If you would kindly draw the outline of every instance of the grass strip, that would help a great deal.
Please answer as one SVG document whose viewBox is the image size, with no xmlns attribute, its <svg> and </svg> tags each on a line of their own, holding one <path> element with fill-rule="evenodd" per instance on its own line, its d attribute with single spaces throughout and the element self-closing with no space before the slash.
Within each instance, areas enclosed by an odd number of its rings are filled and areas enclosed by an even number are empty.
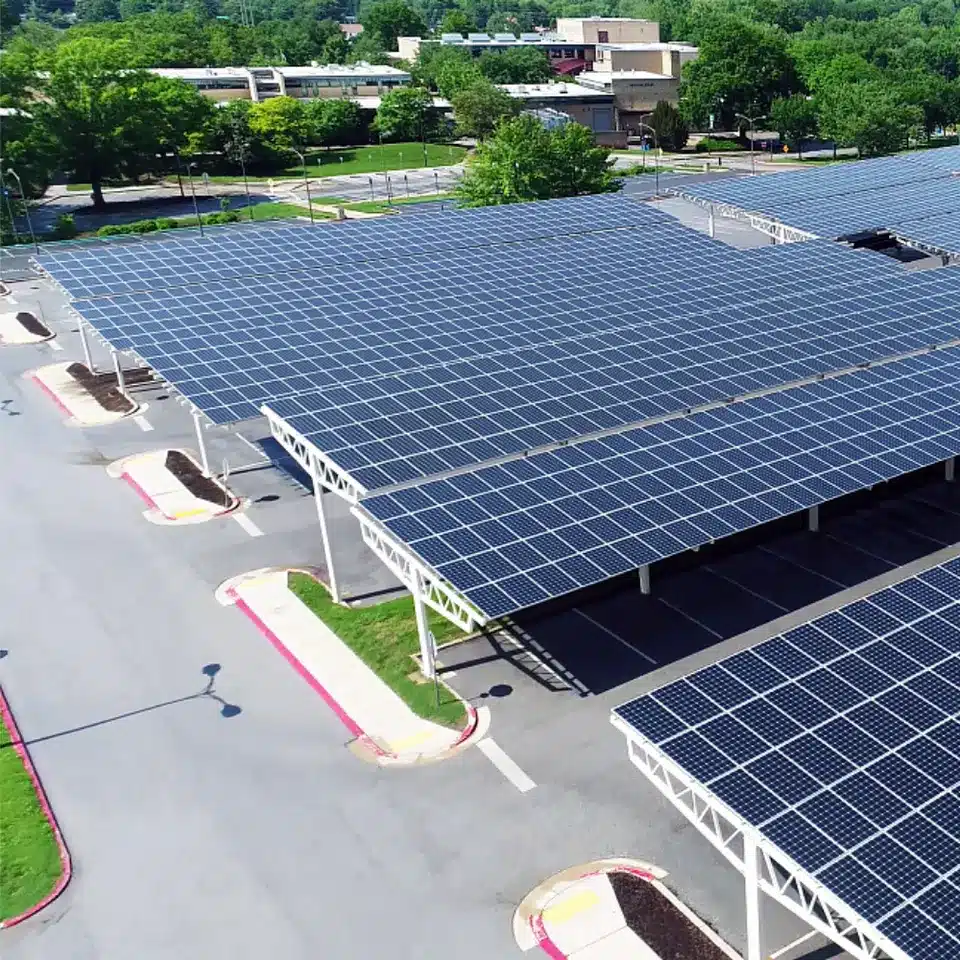
<svg viewBox="0 0 960 960">
<path fill-rule="evenodd" d="M 306 171 L 309 178 L 362 174 L 374 174 L 386 171 L 453 165 L 462 161 L 467 152 L 466 148 L 453 145 L 426 143 L 426 164 L 424 160 L 424 145 L 418 142 L 400 143 L 380 144 L 306 153 Z M 303 178 L 303 169 L 298 164 L 268 175 L 259 174 L 248 177 L 248 182 L 294 178 Z M 215 183 L 243 183 L 242 176 L 209 175 L 209 181 Z"/>
<path fill-rule="evenodd" d="M 368 201 L 348 202 L 337 204 L 343 206 L 345 210 L 358 212 L 390 214 L 396 212 L 396 207 L 428 203 L 449 202 L 455 198 L 454 193 L 441 193 L 422 196 L 394 199 L 391 205 L 384 201 Z"/>
<path fill-rule="evenodd" d="M 31 780 L 17 753 L 11 745 L 11 736 L 0 721 L 0 920 L 6 920 L 19 915 L 42 900 L 53 888 L 60 876 L 62 870 L 56 839 L 41 807 Z"/>
<path fill-rule="evenodd" d="M 419 652 L 419 643 L 412 597 L 404 597 L 372 606 L 349 608 L 333 603 L 325 587 L 307 573 L 289 572 L 288 587 L 311 610 L 420 717 L 456 728 L 464 728 L 467 716 L 462 701 L 451 694 L 445 686 L 411 679 L 417 667 L 411 657 Z M 460 630 L 448 621 L 428 609 L 429 626 L 439 644 L 460 634 Z"/>
</svg>

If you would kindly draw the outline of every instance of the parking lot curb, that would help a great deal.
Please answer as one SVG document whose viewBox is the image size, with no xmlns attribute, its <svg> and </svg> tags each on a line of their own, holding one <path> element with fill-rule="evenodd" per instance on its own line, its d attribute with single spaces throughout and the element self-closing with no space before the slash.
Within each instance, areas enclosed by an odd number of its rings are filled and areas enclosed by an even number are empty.
<svg viewBox="0 0 960 960">
<path fill-rule="evenodd" d="M 445 759 L 462 750 L 479 730 L 479 715 L 477 709 L 448 687 L 455 696 L 462 700 L 467 717 L 467 721 L 457 740 L 449 746 L 435 754 L 403 755 L 384 749 L 374 738 L 367 734 L 336 699 L 299 660 L 238 593 L 234 584 L 257 574 L 276 571 L 258 570 L 227 581 L 218 588 L 217 595 L 222 604 L 236 606 L 294 669 L 326 703 L 355 739 L 359 746 L 383 766 L 411 766 Z"/>
<path fill-rule="evenodd" d="M 36 904 L 14 917 L 0 921 L 0 929 L 6 929 L 22 923 L 38 913 L 59 897 L 72 878 L 72 861 L 60 828 L 40 779 L 3 691 L 0 686 L 0 717 L 11 739 L 11 746 L 23 764 L 36 794 L 38 802 L 52 832 L 57 845 L 61 868 L 61 873 L 52 890 Z"/>
<path fill-rule="evenodd" d="M 73 414 L 60 399 L 53 390 L 51 390 L 36 374 L 30 374 L 29 379 L 39 386 L 42 391 L 50 398 L 61 412 L 67 417 L 73 419 Z"/>
</svg>

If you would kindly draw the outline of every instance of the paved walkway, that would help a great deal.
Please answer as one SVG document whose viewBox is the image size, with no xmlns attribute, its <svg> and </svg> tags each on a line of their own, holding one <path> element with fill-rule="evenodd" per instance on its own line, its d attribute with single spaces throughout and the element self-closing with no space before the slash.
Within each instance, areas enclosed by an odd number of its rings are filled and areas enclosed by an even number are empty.
<svg viewBox="0 0 960 960">
<path fill-rule="evenodd" d="M 287 587 L 287 571 L 259 573 L 233 580 L 224 591 L 224 601 L 235 602 L 338 714 L 353 735 L 382 755 L 405 761 L 437 756 L 452 748 L 461 738 L 462 732 L 420 718 Z M 411 660 L 411 673 L 416 668 Z"/>
</svg>

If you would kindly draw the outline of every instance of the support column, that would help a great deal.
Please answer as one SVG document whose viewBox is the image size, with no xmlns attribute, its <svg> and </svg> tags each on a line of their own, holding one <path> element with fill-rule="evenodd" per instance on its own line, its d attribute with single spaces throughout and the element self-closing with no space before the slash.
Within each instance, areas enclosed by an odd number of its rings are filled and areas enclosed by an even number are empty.
<svg viewBox="0 0 960 960">
<path fill-rule="evenodd" d="M 201 458 L 202 471 L 204 476 L 209 477 L 210 473 L 208 457 L 204 433 L 199 412 L 194 411 L 193 415 L 195 427 Z"/>
<path fill-rule="evenodd" d="M 819 532 L 819 506 L 813 506 L 808 511 L 808 529 L 812 532 Z"/>
<path fill-rule="evenodd" d="M 950 483 L 954 482 L 955 478 L 955 458 L 951 457 L 945 461 L 945 480 Z"/>
<path fill-rule="evenodd" d="M 745 960 L 762 960 L 761 953 L 761 941 L 760 906 L 757 857 L 758 853 L 755 841 L 745 835 L 743 839 L 744 849 L 744 872 L 746 916 L 747 951 Z"/>
<path fill-rule="evenodd" d="M 111 350 L 112 354 L 114 369 L 117 380 L 118 391 L 125 397 L 130 398 L 126 388 L 123 370 L 119 353 L 115 350 Z"/>
<path fill-rule="evenodd" d="M 708 233 L 711 238 L 715 238 L 715 214 L 712 204 L 709 208 Z"/>
<path fill-rule="evenodd" d="M 83 320 L 81 318 L 78 322 L 78 328 L 86 366 L 91 373 L 96 372 L 91 355 L 88 341 Z"/>
<path fill-rule="evenodd" d="M 645 564 L 639 568 L 639 574 L 641 593 L 645 595 L 649 595 L 651 591 L 650 582 L 650 572 L 649 565 Z"/>
<path fill-rule="evenodd" d="M 436 643 L 428 624 L 426 606 L 423 600 L 424 587 L 421 575 L 418 570 L 414 575 L 413 595 L 420 647 L 423 674 L 430 679 L 434 679 L 436 675 Z"/>
<path fill-rule="evenodd" d="M 335 570 L 325 514 L 322 485 L 319 479 L 319 473 L 315 458 L 310 456 L 311 475 L 319 522 L 331 597 L 334 603 L 340 603 L 340 595 Z"/>
</svg>

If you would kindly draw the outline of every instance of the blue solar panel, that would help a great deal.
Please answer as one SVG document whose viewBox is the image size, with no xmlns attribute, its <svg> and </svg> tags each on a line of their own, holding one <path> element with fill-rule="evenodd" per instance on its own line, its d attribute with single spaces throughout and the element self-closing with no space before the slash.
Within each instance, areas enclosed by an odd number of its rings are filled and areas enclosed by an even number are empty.
<svg viewBox="0 0 960 960">
<path fill-rule="evenodd" d="M 616 708 L 613 714 L 707 787 L 711 793 L 913 960 L 940 960 L 960 954 L 960 692 L 960 560 L 954 560 L 844 608 Z M 852 699 L 819 702 L 819 717 L 796 709 L 818 677 L 832 677 L 834 685 L 852 690 Z M 754 684 L 753 663 L 758 660 L 784 663 L 788 669 L 775 686 Z M 915 660 L 897 641 L 907 629 L 926 639 L 930 654 Z M 878 677 L 859 687 L 851 659 L 878 666 Z M 736 684 L 736 707 L 710 695 Z M 870 655 L 881 645 L 899 654 L 897 659 L 879 662 Z M 823 636 L 835 642 L 833 655 L 824 655 Z M 882 629 L 860 631 L 863 622 L 882 624 Z M 806 669 L 796 673 L 797 657 L 809 661 Z"/>
<path fill-rule="evenodd" d="M 314 230 L 295 227 L 208 231 L 206 236 L 177 237 L 133 249 L 66 251 L 39 256 L 35 259 L 75 299 L 114 294 L 164 290 L 226 278 L 316 272 L 332 265 L 414 257 L 451 250 L 634 227 L 676 226 L 674 219 L 652 207 L 615 194 L 448 212 L 425 218 L 407 217 L 325 224 Z"/>
<path fill-rule="evenodd" d="M 960 454 L 960 427 L 954 414 L 959 397 L 960 351 L 951 348 L 595 440 L 591 440 L 363 500 L 360 507 L 413 550 L 491 619 L 630 571 L 642 565 Z M 867 660 L 858 659 L 837 667 L 849 684 L 869 684 L 876 670 Z M 808 663 L 786 651 L 768 665 L 784 678 L 807 670 Z M 878 624 L 897 622 L 898 611 L 887 613 L 872 604 L 864 615 L 863 634 Z"/>
</svg>

